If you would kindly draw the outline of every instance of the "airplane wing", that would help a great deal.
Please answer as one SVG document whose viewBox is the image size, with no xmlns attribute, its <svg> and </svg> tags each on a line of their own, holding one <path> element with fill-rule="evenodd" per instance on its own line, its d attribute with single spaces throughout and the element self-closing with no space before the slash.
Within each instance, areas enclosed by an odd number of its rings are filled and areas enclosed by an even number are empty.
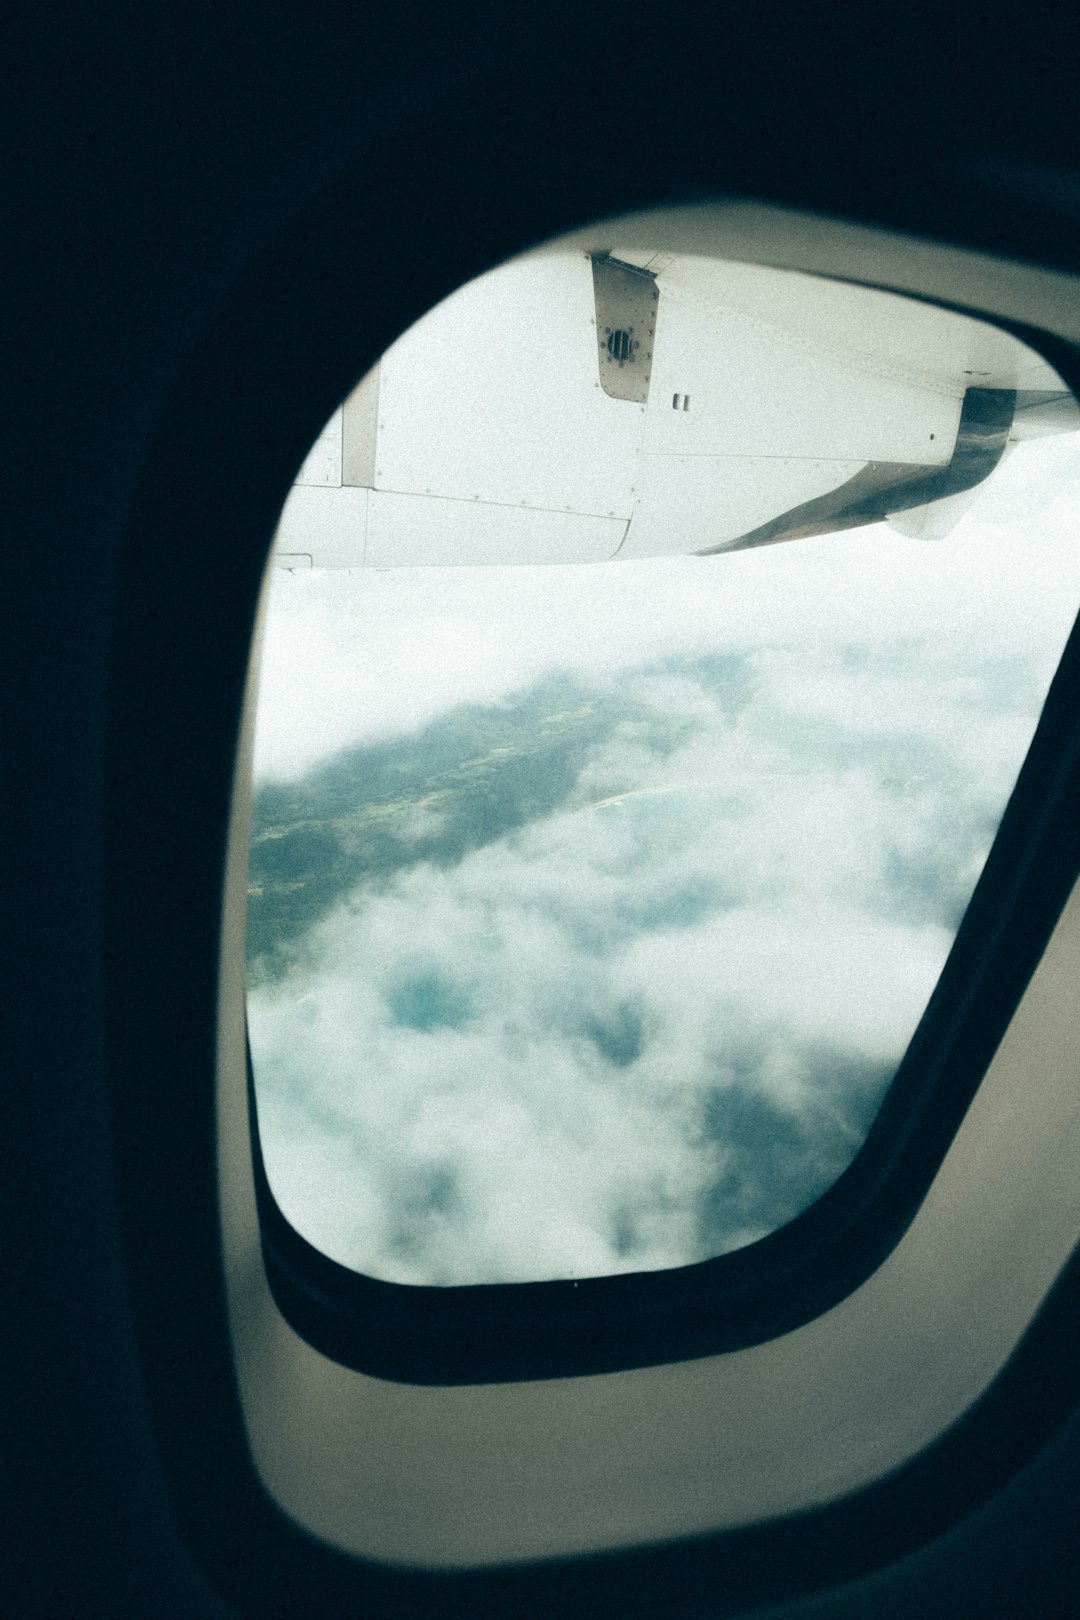
<svg viewBox="0 0 1080 1620">
<path fill-rule="evenodd" d="M 281 566 L 346 568 L 459 563 L 558 563 L 738 549 L 885 520 L 904 533 L 939 538 L 958 520 L 1013 441 L 1080 427 L 1077 403 L 1049 365 L 1011 335 L 965 316 L 887 293 L 793 272 L 697 257 L 617 250 L 523 256 L 459 290 L 401 337 L 330 419 L 301 469 L 278 526 L 276 560 Z"/>
</svg>

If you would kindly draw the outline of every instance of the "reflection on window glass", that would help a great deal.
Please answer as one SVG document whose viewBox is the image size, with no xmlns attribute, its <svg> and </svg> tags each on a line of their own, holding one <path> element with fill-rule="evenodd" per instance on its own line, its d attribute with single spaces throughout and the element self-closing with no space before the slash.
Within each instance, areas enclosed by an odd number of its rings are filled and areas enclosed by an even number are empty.
<svg viewBox="0 0 1080 1620">
<path fill-rule="evenodd" d="M 1080 448 L 1072 434 L 1019 446 L 948 539 L 931 545 L 877 525 L 736 554 L 566 566 L 274 573 L 262 670 L 249 886 L 249 1016 L 261 1138 L 271 1187 L 290 1222 L 326 1255 L 365 1273 L 405 1283 L 449 1284 L 575 1277 L 679 1266 L 747 1245 L 797 1215 L 833 1182 L 860 1146 L 944 963 L 1029 742 L 1080 596 L 1073 512 L 1080 481 Z"/>
</svg>

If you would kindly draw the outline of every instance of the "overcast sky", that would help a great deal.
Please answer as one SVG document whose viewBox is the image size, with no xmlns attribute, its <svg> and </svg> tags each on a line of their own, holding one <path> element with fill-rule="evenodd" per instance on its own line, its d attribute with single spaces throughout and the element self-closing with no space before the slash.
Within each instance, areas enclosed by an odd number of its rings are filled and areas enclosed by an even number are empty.
<svg viewBox="0 0 1080 1620">
<path fill-rule="evenodd" d="M 831 1182 L 856 1151 L 935 982 L 1021 760 L 1080 599 L 1074 508 L 1080 484 L 1080 446 L 1075 435 L 1019 447 L 950 538 L 933 544 L 901 538 L 883 526 L 726 556 L 544 568 L 275 573 L 263 661 L 256 762 L 263 817 L 296 818 L 355 780 L 357 802 L 390 803 L 387 772 L 405 786 L 379 824 L 379 872 L 365 871 L 365 838 L 340 831 L 335 882 L 266 972 L 252 974 L 250 1021 L 262 1137 L 273 1191 L 297 1228 L 336 1260 L 396 1281 L 449 1283 L 574 1276 L 684 1264 L 749 1242 L 793 1216 Z M 508 740 L 479 766 L 485 795 L 470 806 L 469 750 L 453 743 L 477 735 Z M 527 757 L 522 740 L 538 724 L 544 747 Z"/>
</svg>

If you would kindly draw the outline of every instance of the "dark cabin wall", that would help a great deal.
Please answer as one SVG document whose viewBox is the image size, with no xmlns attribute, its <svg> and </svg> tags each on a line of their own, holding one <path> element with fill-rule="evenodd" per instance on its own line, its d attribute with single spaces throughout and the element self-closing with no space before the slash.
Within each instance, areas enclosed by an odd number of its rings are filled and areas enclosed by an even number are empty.
<svg viewBox="0 0 1080 1620">
<path fill-rule="evenodd" d="M 14 812 L 5 877 L 4 1254 L 9 1270 L 5 1523 L 9 1616 L 226 1616 L 230 1611 L 189 1552 L 162 1468 L 145 1361 L 178 1353 L 136 1329 L 131 1304 L 159 1261 L 148 1249 L 132 1271 L 124 1175 L 154 1177 L 172 1142 L 170 1118 L 154 1121 L 152 1049 L 204 1039 L 185 1027 L 144 1031 L 103 929 L 109 874 L 103 837 L 111 793 L 106 748 L 125 560 L 125 528 L 154 454 L 158 421 L 204 348 L 219 312 L 241 286 L 252 296 L 320 190 L 335 183 L 374 242 L 401 241 L 404 256 L 372 316 L 370 341 L 379 348 L 430 302 L 493 259 L 595 213 L 714 190 L 735 191 L 1078 266 L 1080 130 L 1070 113 L 1068 56 L 1038 14 L 994 35 L 971 9 L 926 24 L 906 10 L 853 23 L 818 11 L 798 22 L 767 5 L 737 9 L 549 5 L 525 14 L 489 3 L 465 25 L 457 8 L 421 3 L 291 17 L 247 0 L 223 7 L 178 0 L 168 6 L 70 6 L 9 21 L 4 321 L 9 359 L 2 489 L 8 514 L 0 645 L 10 730 L 5 763 Z M 1072 1554 L 1079 1446 L 1071 1430 L 976 1522 L 851 1591 L 783 1609 L 784 1615 L 931 1614 L 946 1593 L 951 1614 L 1053 1614 L 1077 1588 Z M 131 1016 L 125 1085 L 144 1077 L 142 1154 L 114 1157 L 115 1051 Z M 598 1576 L 566 1586 L 593 1614 L 633 1612 L 632 1580 Z M 221 703 L 220 665 L 192 646 L 191 678 L 209 706 Z M 201 919 L 214 912 L 213 881 L 200 874 L 201 892 L 177 901 Z M 372 1588 L 369 1613 L 405 1613 L 391 1581 Z M 712 1594 L 684 1592 L 687 1612 L 714 1612 Z M 192 1334 L 221 1332 L 211 1299 Z M 252 445 L 245 475 L 257 480 L 261 450 Z M 239 468 L 246 466 L 243 422 L 236 423 Z"/>
</svg>

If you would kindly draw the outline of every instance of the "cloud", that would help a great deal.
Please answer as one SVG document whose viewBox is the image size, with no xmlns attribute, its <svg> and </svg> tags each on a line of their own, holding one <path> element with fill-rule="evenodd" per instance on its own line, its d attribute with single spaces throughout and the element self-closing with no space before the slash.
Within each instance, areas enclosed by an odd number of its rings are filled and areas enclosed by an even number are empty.
<svg viewBox="0 0 1080 1620">
<path fill-rule="evenodd" d="M 1070 441 L 1047 441 L 1012 457 L 950 540 L 932 547 L 879 528 L 732 556 L 579 568 L 280 575 L 273 595 L 260 706 L 252 861 L 250 1019 L 260 1126 L 271 1186 L 297 1229 L 339 1262 L 401 1282 L 452 1283 L 576 1276 L 681 1265 L 753 1242 L 819 1197 L 856 1153 L 939 974 L 1029 740 L 1080 594 L 1072 515 L 1080 458 Z"/>
<path fill-rule="evenodd" d="M 1045 689 L 1080 595 L 1080 552 L 1075 544 L 1074 508 L 1080 461 L 1075 434 L 1021 445 L 982 489 L 972 509 L 946 541 L 934 544 L 900 537 L 883 525 L 716 558 L 674 558 L 572 567 L 454 568 L 343 572 L 274 570 L 262 665 L 256 762 L 259 779 L 295 780 L 341 749 L 411 732 L 463 705 L 503 700 L 557 671 L 572 669 L 588 680 L 680 658 L 794 645 L 870 650 L 916 641 L 945 646 L 975 666 L 989 648 L 1027 660 L 1041 647 L 1038 680 Z"/>
<path fill-rule="evenodd" d="M 344 1264 L 398 1281 L 452 1283 L 592 1274 L 680 1265 L 745 1244 L 793 1216 L 832 1182 L 857 1149 L 936 979 L 978 870 L 1036 710 L 1015 699 L 1002 728 L 999 688 L 1017 685 L 992 662 L 973 672 L 923 643 L 852 657 L 833 647 L 676 659 L 587 682 L 580 671 L 542 681 L 515 700 L 443 716 L 406 745 L 359 747 L 288 791 L 310 808 L 329 790 L 356 806 L 389 774 L 405 808 L 368 870 L 342 856 L 342 881 L 249 1000 L 260 1122 L 271 1183 L 286 1213 L 311 1241 Z M 407 773 L 428 771 L 434 755 L 444 778 L 458 783 L 426 830 L 409 797 L 432 787 Z M 545 728 L 560 741 L 540 753 L 542 795 L 514 749 Z M 836 690 L 845 674 L 855 691 L 850 725 Z"/>
</svg>

